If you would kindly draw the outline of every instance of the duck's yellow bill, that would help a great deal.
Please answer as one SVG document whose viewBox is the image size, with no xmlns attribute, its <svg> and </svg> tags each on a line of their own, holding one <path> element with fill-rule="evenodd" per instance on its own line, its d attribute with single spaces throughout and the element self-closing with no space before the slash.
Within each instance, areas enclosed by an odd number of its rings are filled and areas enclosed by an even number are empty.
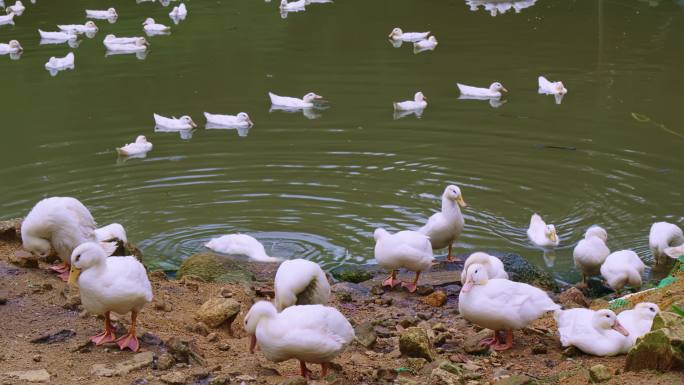
<svg viewBox="0 0 684 385">
<path fill-rule="evenodd" d="M 74 286 L 78 286 L 77 281 L 78 283 L 78 278 L 81 272 L 81 270 L 77 268 L 75 268 L 72 264 L 70 271 L 68 282 L 68 284 Z"/>
<path fill-rule="evenodd" d="M 459 205 L 459 206 L 464 208 L 468 206 L 467 205 L 462 196 L 460 194 L 456 200 Z"/>
</svg>

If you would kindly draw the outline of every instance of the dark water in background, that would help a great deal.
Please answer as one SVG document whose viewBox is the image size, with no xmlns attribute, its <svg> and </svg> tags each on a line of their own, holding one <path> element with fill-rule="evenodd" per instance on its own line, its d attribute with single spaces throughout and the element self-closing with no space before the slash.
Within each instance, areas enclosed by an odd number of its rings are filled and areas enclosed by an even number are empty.
<svg viewBox="0 0 684 385">
<path fill-rule="evenodd" d="M 682 90 L 684 83 L 684 7 L 672 1 L 541 0 L 529 8 L 493 16 L 481 7 L 475 12 L 463 1 L 340 0 L 330 4 L 315 4 L 282 20 L 277 3 L 252 0 L 186 2 L 190 15 L 167 36 L 149 38 L 153 46 L 144 61 L 132 55 L 105 57 L 104 35 L 141 35 L 141 22 L 149 15 L 170 26 L 169 10 L 158 3 L 83 1 L 48 2 L 39 0 L 10 26 L 0 26 L 0 42 L 18 38 L 26 50 L 18 62 L 0 56 L 2 128 L 4 134 L 0 144 L 0 217 L 24 216 L 36 201 L 51 194 L 81 198 L 101 224 L 120 221 L 154 266 L 171 269 L 213 236 L 239 231 L 256 235 L 275 256 L 309 258 L 330 267 L 344 261 L 363 263 L 373 259 L 373 229 L 379 225 L 395 230 L 419 227 L 439 206 L 439 197 L 447 183 L 459 184 L 468 203 L 465 231 L 456 250 L 497 249 L 517 252 L 543 267 L 542 252 L 529 245 L 525 233 L 530 215 L 536 210 L 557 227 L 562 240 L 552 269 L 562 279 L 574 280 L 571 251 L 589 224 L 602 224 L 608 231 L 610 249 L 634 248 L 644 259 L 650 259 L 647 243 L 649 224 L 660 219 L 682 224 L 683 157 Z M 62 56 L 71 50 L 67 45 L 40 46 L 36 29 L 53 30 L 56 23 L 83 23 L 85 8 L 106 8 L 112 3 L 121 15 L 114 25 L 99 20 L 100 32 L 75 49 L 76 69 L 52 76 L 42 67 L 50 56 Z M 233 130 L 197 130 L 189 141 L 171 133 L 154 133 L 152 115 L 190 115 L 203 127 L 203 111 L 218 113 L 248 112 L 256 125 L 242 138 Z M 330 101 L 318 118 L 269 110 L 268 90 L 283 95 L 300 96 L 312 90 Z M 409 45 L 394 49 L 386 37 L 395 25 L 411 31 L 431 30 L 440 42 L 436 50 L 415 55 Z M 499 109 L 484 101 L 459 100 L 455 82 L 484 86 L 500 80 L 511 91 Z M 147 158 L 118 162 L 114 149 L 143 133 L 156 146 Z M 431 103 L 422 116 L 394 120 L 392 102 L 408 99 L 421 89 Z M 558 106 L 550 96 L 537 95 L 536 79 L 539 74 L 564 82 L 570 92 Z"/>
</svg>

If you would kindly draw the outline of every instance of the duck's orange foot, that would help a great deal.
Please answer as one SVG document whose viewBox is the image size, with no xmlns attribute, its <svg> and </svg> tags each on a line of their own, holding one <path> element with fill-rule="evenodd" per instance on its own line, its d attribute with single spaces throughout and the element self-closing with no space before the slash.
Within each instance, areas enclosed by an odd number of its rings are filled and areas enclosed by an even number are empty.
<svg viewBox="0 0 684 385">
<path fill-rule="evenodd" d="M 117 344 L 121 350 L 125 350 L 127 348 L 134 352 L 138 351 L 140 347 L 138 339 L 135 335 L 129 333 L 123 336 L 116 340 Z"/>
<path fill-rule="evenodd" d="M 49 267 L 51 268 L 49 269 L 60 274 L 65 273 L 69 274 L 70 267 L 67 265 L 63 263 L 62 264 Z"/>
<path fill-rule="evenodd" d="M 62 281 L 67 282 L 68 282 L 70 274 L 70 271 L 67 270 L 67 271 L 60 273 L 58 276 Z"/>
<path fill-rule="evenodd" d="M 502 351 L 507 350 L 512 348 L 513 346 L 512 344 L 504 343 L 506 344 L 497 343 L 493 345 L 492 344 L 491 348 L 496 351 Z"/>
<path fill-rule="evenodd" d="M 481 346 L 490 346 L 495 345 L 498 343 L 497 339 L 493 338 L 487 338 L 482 340 L 481 340 L 479 344 Z"/>
<path fill-rule="evenodd" d="M 401 285 L 402 287 L 407 289 L 409 292 L 414 293 L 417 289 L 417 285 L 414 283 L 410 283 L 402 282 Z"/>
<path fill-rule="evenodd" d="M 97 335 L 91 337 L 90 340 L 92 342 L 99 346 L 100 345 L 111 342 L 115 341 L 116 337 L 112 330 L 106 330 L 101 333 Z"/>
<path fill-rule="evenodd" d="M 383 281 L 383 286 L 389 286 L 392 288 L 393 288 L 400 283 L 400 281 L 392 276 L 390 276 Z"/>
</svg>

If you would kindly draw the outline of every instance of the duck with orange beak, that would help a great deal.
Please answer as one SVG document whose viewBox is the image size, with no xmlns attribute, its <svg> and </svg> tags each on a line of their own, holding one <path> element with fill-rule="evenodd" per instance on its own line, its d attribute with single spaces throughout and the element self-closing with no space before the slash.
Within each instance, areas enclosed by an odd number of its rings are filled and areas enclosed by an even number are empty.
<svg viewBox="0 0 684 385">
<path fill-rule="evenodd" d="M 480 326 L 494 331 L 494 337 L 480 342 L 484 345 L 489 345 L 495 350 L 506 350 L 513 347 L 513 330 L 524 328 L 547 312 L 560 309 L 559 305 L 555 304 L 544 291 L 527 284 L 515 282 L 501 278 L 489 279 L 486 267 L 478 263 L 469 265 L 466 274 L 466 279 L 459 295 L 459 310 L 465 319 Z M 498 331 L 506 331 L 505 343 L 499 339 Z"/>
<path fill-rule="evenodd" d="M 463 231 L 465 222 L 461 209 L 467 207 L 466 203 L 459 187 L 455 185 L 449 185 L 445 189 L 442 195 L 442 200 L 441 211 L 432 215 L 424 226 L 418 230 L 419 232 L 429 237 L 433 250 L 441 249 L 448 247 L 447 262 L 453 262 L 459 261 L 453 255 L 453 243 L 455 243 Z"/>
<path fill-rule="evenodd" d="M 629 331 L 622 325 L 614 312 L 608 309 L 602 309 L 597 311 L 581 308 L 554 312 L 554 317 L 556 321 L 562 347 L 573 346 L 586 353 L 597 356 L 612 356 L 625 353 L 630 349 L 633 344 Z"/>
<path fill-rule="evenodd" d="M 89 313 L 103 315 L 105 319 L 105 331 L 90 338 L 97 346 L 110 342 L 116 342 L 122 351 L 127 348 L 133 351 L 138 351 L 140 346 L 136 334 L 136 326 L 137 316 L 144 306 L 153 300 L 152 288 L 144 266 L 134 256 L 118 257 L 109 257 L 98 243 L 89 242 L 81 245 L 74 249 L 71 259 L 71 268 L 69 276 L 69 284 L 79 286 L 82 304 Z M 131 312 L 131 326 L 127 334 L 117 339 L 110 321 L 110 311 L 122 315 Z"/>
</svg>

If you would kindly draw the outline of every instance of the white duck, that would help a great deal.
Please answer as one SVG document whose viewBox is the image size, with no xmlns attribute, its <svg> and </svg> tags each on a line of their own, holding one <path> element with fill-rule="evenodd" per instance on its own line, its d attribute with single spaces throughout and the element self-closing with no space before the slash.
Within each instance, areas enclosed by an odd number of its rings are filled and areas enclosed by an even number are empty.
<svg viewBox="0 0 684 385">
<path fill-rule="evenodd" d="M 14 24 L 13 19 L 15 15 L 14 13 L 10 13 L 6 15 L 0 15 L 0 25 L 9 24 Z"/>
<path fill-rule="evenodd" d="M 424 32 L 408 32 L 404 33 L 401 28 L 394 28 L 388 36 L 393 40 L 399 40 L 403 41 L 414 42 L 424 40 L 428 38 L 430 31 Z"/>
<path fill-rule="evenodd" d="M 38 31 L 42 39 L 49 40 L 64 41 L 73 40 L 77 39 L 77 35 L 73 33 L 66 32 L 60 31 L 62 32 L 49 32 L 43 31 L 39 29 Z"/>
<path fill-rule="evenodd" d="M 253 237 L 245 234 L 229 234 L 218 238 L 214 238 L 207 242 L 204 246 L 217 252 L 230 255 L 244 255 L 255 261 L 262 262 L 278 262 L 282 259 L 274 257 L 271 257 L 266 254 L 264 247 L 260 242 Z"/>
<path fill-rule="evenodd" d="M 613 253 L 608 256 L 602 265 L 600 269 L 601 274 L 611 288 L 617 291 L 622 289 L 624 286 L 629 285 L 634 288 L 640 288 L 642 283 L 641 275 L 646 267 L 636 253 L 630 250 L 622 250 Z"/>
<path fill-rule="evenodd" d="M 429 38 L 415 42 L 414 43 L 414 48 L 422 50 L 435 48 L 438 44 L 438 42 L 435 36 L 430 36 Z"/>
<path fill-rule="evenodd" d="M 504 279 L 510 278 L 504 268 L 503 262 L 498 258 L 483 252 L 474 252 L 466 260 L 463 267 L 461 275 L 461 282 L 465 283 L 467 279 L 466 274 L 470 265 L 477 264 L 482 265 L 486 269 L 488 277 Z"/>
<path fill-rule="evenodd" d="M 17 40 L 10 40 L 8 44 L 0 43 L 0 54 L 17 53 L 23 51 L 23 48 Z"/>
<path fill-rule="evenodd" d="M 407 111 L 424 109 L 427 105 L 426 98 L 421 91 L 415 93 L 413 101 L 408 100 L 410 101 L 394 102 L 393 105 L 395 111 Z"/>
<path fill-rule="evenodd" d="M 106 226 L 104 226 L 95 230 L 95 235 L 96 239 L 100 242 L 120 242 L 127 243 L 127 237 L 126 232 L 124 228 L 121 224 L 117 223 L 113 223 Z"/>
<path fill-rule="evenodd" d="M 189 130 L 197 127 L 192 118 L 186 115 L 182 116 L 179 118 L 172 117 L 172 118 L 163 117 L 155 113 L 153 114 L 156 126 L 161 129 L 170 130 Z"/>
<path fill-rule="evenodd" d="M 464 227 L 464 218 L 459 207 L 463 208 L 467 207 L 459 187 L 454 185 L 449 185 L 445 189 L 442 195 L 442 200 L 441 211 L 432 215 L 424 226 L 418 232 L 425 234 L 430 240 L 433 249 L 441 249 L 448 247 L 447 261 L 455 261 L 452 254 L 453 244 L 458 238 L 462 232 Z"/>
<path fill-rule="evenodd" d="M 143 37 L 116 37 L 116 36 L 112 34 L 108 34 L 103 41 L 106 45 L 106 43 L 113 44 L 134 44 L 139 41 L 143 40 L 147 44 L 149 44 L 145 38 Z"/>
<path fill-rule="evenodd" d="M 184 3 L 182 3 L 178 6 L 175 6 L 169 14 L 170 17 L 176 19 L 181 19 L 186 17 L 187 15 L 187 9 Z"/>
<path fill-rule="evenodd" d="M 22 2 L 18 0 L 17 0 L 14 5 L 6 7 L 6 13 L 13 13 L 17 15 L 21 15 L 24 11 L 26 9 Z"/>
<path fill-rule="evenodd" d="M 629 333 L 628 340 L 629 338 L 630 347 L 636 343 L 636 340 L 651 331 L 654 318 L 660 311 L 658 305 L 654 303 L 643 302 L 636 305 L 632 310 L 628 310 L 621 312 L 618 316 L 618 320 Z"/>
<path fill-rule="evenodd" d="M 250 353 L 254 353 L 254 346 L 258 343 L 261 351 L 267 359 L 276 362 L 280 362 L 291 359 L 299 359 L 302 376 L 308 378 L 311 372 L 306 368 L 306 363 L 321 364 L 322 368 L 321 378 L 326 377 L 329 363 L 342 352 L 355 338 L 354 330 L 346 318 L 336 309 L 321 305 L 300 305 L 289 307 L 279 313 L 271 302 L 261 301 L 253 305 L 245 318 L 244 325 L 245 330 L 251 336 Z"/>
<path fill-rule="evenodd" d="M 281 0 L 280 7 L 281 10 L 286 11 L 295 11 L 304 9 L 306 5 L 306 0 L 300 0 L 292 2 L 287 3 L 289 2 L 286 0 Z"/>
<path fill-rule="evenodd" d="M 299 98 L 279 96 L 269 91 L 269 95 L 272 105 L 293 108 L 308 108 L 314 106 L 314 101 L 321 99 L 323 97 L 312 92 L 306 94 L 303 98 L 299 99 Z"/>
<path fill-rule="evenodd" d="M 321 268 L 317 263 L 303 259 L 285 260 L 279 267 L 276 273 L 274 281 L 275 301 L 276 308 L 280 311 L 291 306 L 300 305 L 327 304 L 330 296 L 330 285 L 325 274 Z"/>
<path fill-rule="evenodd" d="M 71 52 L 64 57 L 60 58 L 55 57 L 51 57 L 47 63 L 45 64 L 45 68 L 51 71 L 57 71 L 67 69 L 74 69 L 74 54 Z"/>
<path fill-rule="evenodd" d="M 390 271 L 389 277 L 383 281 L 383 286 L 389 286 L 393 288 L 400 282 L 396 279 L 397 270 L 401 268 L 405 268 L 416 273 L 415 280 L 411 283 L 401 282 L 401 286 L 406 288 L 411 292 L 415 292 L 421 272 L 430 268 L 434 259 L 432 252 L 432 247 L 427 236 L 415 231 L 402 231 L 392 234 L 381 228 L 377 228 L 374 233 L 374 238 L 376 242 L 374 251 L 376 259 L 380 266 Z"/>
<path fill-rule="evenodd" d="M 579 286 L 586 287 L 588 277 L 599 275 L 601 266 L 611 251 L 606 244 L 608 236 L 606 230 L 599 226 L 592 226 L 586 231 L 584 239 L 580 240 L 573 251 L 573 257 L 575 265 L 582 273 L 582 282 Z"/>
<path fill-rule="evenodd" d="M 563 95 L 567 93 L 567 90 L 561 81 L 551 82 L 543 76 L 538 76 L 538 94 L 559 95 Z"/>
<path fill-rule="evenodd" d="M 139 52 L 143 52 L 147 50 L 149 44 L 146 39 L 142 38 L 137 38 L 134 42 L 130 43 L 113 43 L 105 39 L 104 44 L 107 50 L 111 52 L 128 52 L 132 53 Z"/>
<path fill-rule="evenodd" d="M 116 8 L 111 7 L 106 10 L 86 10 L 86 17 L 90 18 L 99 19 L 113 19 L 118 17 L 118 15 L 115 9 Z"/>
<path fill-rule="evenodd" d="M 547 225 L 543 219 L 535 212 L 531 217 L 530 223 L 527 234 L 530 240 L 537 246 L 545 248 L 550 248 L 558 246 L 560 241 L 556 231 L 555 226 L 551 224 Z"/>
<path fill-rule="evenodd" d="M 490 345 L 494 350 L 505 350 L 513 347 L 513 329 L 521 329 L 540 317 L 546 312 L 560 309 L 559 305 L 555 304 L 544 291 L 530 285 L 511 281 L 507 279 L 489 279 L 486 266 L 478 264 L 473 264 L 468 267 L 466 275 L 466 280 L 459 295 L 459 310 L 465 319 L 480 326 L 494 331 L 494 338 L 483 340 L 482 344 Z M 499 341 L 498 334 L 499 330 L 506 330 L 506 343 Z"/>
<path fill-rule="evenodd" d="M 252 127 L 253 123 L 247 113 L 241 112 L 236 115 L 224 115 L 214 114 L 203 112 L 208 124 L 213 124 L 218 126 L 236 128 Z"/>
<path fill-rule="evenodd" d="M 58 25 L 58 27 L 61 31 L 80 34 L 97 32 L 98 28 L 93 21 L 88 21 L 83 25 Z"/>
<path fill-rule="evenodd" d="M 144 135 L 140 135 L 136 138 L 135 142 L 127 144 L 119 148 L 116 148 L 117 153 L 122 156 L 136 156 L 144 154 L 152 150 L 153 144 L 147 140 Z"/>
<path fill-rule="evenodd" d="M 61 278 L 66 281 L 68 276 L 71 253 L 81 243 L 98 241 L 95 234 L 97 226 L 95 221 L 88 209 L 77 199 L 69 197 L 51 197 L 39 201 L 32 209 L 23 221 L 21 228 L 22 241 L 24 249 L 41 257 L 48 256 L 52 248 L 63 262 L 61 266 L 52 267 L 53 270 L 61 274 Z M 109 255 L 115 251 L 116 243 L 103 243 L 102 246 Z"/>
<path fill-rule="evenodd" d="M 582 308 L 555 311 L 554 316 L 556 321 L 561 343 L 563 347 L 574 346 L 588 354 L 599 356 L 612 356 L 624 353 L 629 349 L 629 333 L 622 325 L 613 311 L 606 309 L 596 311 Z"/>
<path fill-rule="evenodd" d="M 498 82 L 493 82 L 489 88 L 482 88 L 464 85 L 463 84 L 457 83 L 461 95 L 477 97 L 494 98 L 499 98 L 502 96 L 502 92 L 508 92 L 507 88 L 504 88 L 502 84 Z"/>
<path fill-rule="evenodd" d="M 171 28 L 162 24 L 157 24 L 153 18 L 147 18 L 143 23 L 145 33 L 146 32 L 151 32 L 149 33 L 160 32 L 165 32 L 170 31 Z"/>
<path fill-rule="evenodd" d="M 71 257 L 71 271 L 69 277 L 69 283 L 79 285 L 82 305 L 88 312 L 104 316 L 105 322 L 105 331 L 89 339 L 97 345 L 116 341 L 122 351 L 127 348 L 135 352 L 139 350 L 139 344 L 136 334 L 136 323 L 138 314 L 146 304 L 152 301 L 153 297 L 152 288 L 144 266 L 134 256 L 116 257 L 109 257 L 97 243 L 85 243 L 75 248 Z M 117 339 L 110 321 L 110 311 L 123 316 L 131 311 L 131 326 L 127 334 Z"/>
<path fill-rule="evenodd" d="M 666 262 L 670 256 L 665 253 L 665 249 L 684 244 L 684 236 L 680 227 L 674 224 L 666 222 L 656 222 L 651 227 L 649 235 L 649 246 L 656 263 L 659 264 Z"/>
</svg>

